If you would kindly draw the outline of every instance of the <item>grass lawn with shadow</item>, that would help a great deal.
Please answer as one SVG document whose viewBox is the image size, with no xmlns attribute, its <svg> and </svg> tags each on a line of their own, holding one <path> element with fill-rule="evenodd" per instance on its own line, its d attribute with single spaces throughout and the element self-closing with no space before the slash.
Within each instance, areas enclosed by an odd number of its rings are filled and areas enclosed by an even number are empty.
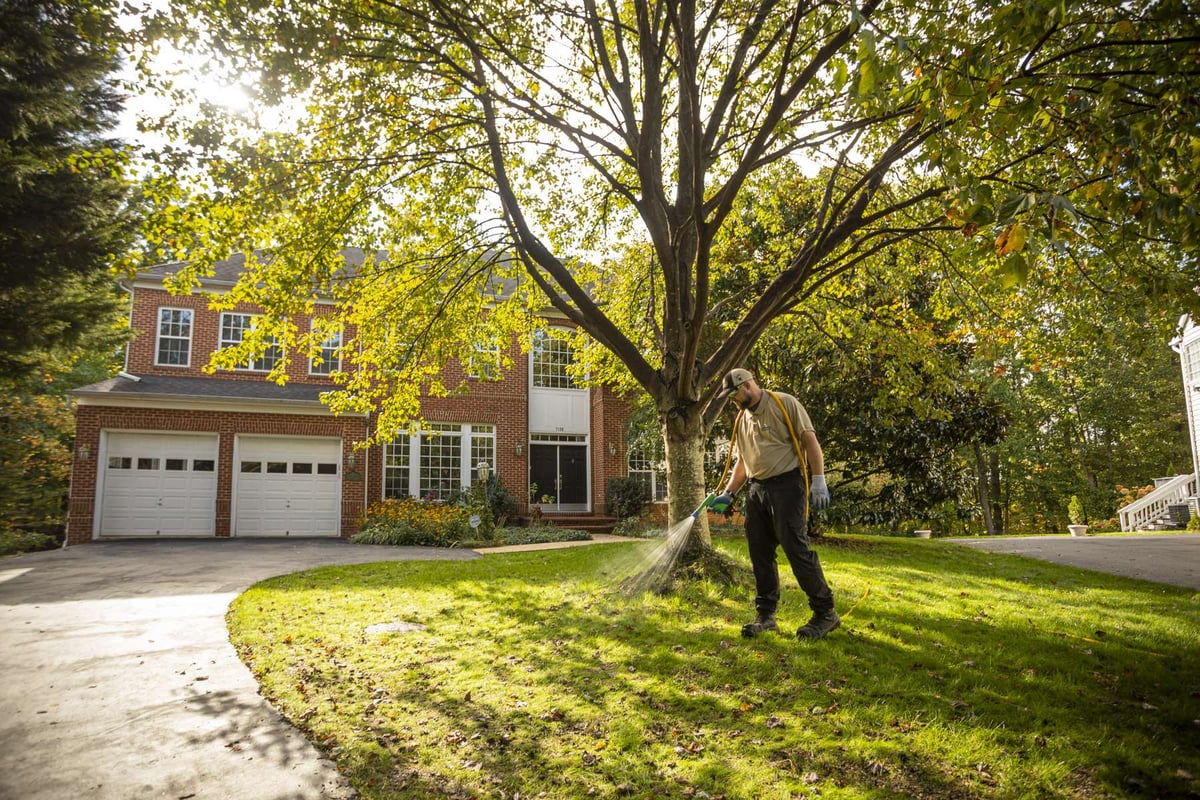
<svg viewBox="0 0 1200 800">
<path fill-rule="evenodd" d="M 752 615 L 753 587 L 691 583 L 672 596 L 626 595 L 617 585 L 655 556 L 662 543 L 649 541 L 497 555 L 466 562 L 398 562 L 322 568 L 261 582 L 234 601 L 228 616 L 231 639 L 270 700 L 334 759 L 364 798 L 492 797 L 501 798 L 1061 798 L 1200 797 L 1200 597 L 1191 591 L 930 541 L 834 536 L 817 544 L 844 626 L 821 642 L 802 642 L 791 635 L 808 617 L 806 602 L 786 568 L 779 620 L 786 634 L 745 641 L 738 630 Z M 740 538 L 716 537 L 716 546 L 749 565 Z"/>
</svg>

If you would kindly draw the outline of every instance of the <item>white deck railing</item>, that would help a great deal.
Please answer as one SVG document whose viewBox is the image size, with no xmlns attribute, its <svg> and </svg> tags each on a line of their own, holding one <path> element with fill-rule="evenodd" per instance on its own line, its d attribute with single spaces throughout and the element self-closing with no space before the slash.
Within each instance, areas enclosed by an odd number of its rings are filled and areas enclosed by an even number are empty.
<svg viewBox="0 0 1200 800">
<path fill-rule="evenodd" d="M 1193 474 L 1184 474 L 1175 477 L 1164 483 L 1146 496 L 1119 510 L 1119 514 L 1122 531 L 1134 531 L 1139 530 L 1166 515 L 1170 505 L 1188 503 L 1197 493 L 1197 476 Z"/>
</svg>

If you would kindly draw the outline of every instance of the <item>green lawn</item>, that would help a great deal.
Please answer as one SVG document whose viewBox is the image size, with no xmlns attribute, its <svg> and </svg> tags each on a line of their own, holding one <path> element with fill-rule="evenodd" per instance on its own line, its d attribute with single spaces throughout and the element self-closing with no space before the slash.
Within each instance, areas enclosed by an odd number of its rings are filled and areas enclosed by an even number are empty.
<svg viewBox="0 0 1200 800">
<path fill-rule="evenodd" d="M 1200 596 L 1186 590 L 982 552 L 944 542 L 865 538 L 828 539 L 818 547 L 845 623 L 824 642 L 799 642 L 790 634 L 743 641 L 739 626 L 751 617 L 752 588 L 693 584 L 674 597 L 625 596 L 615 588 L 658 544 L 644 542 L 489 556 L 470 562 L 412 562 L 324 568 L 263 582 L 235 600 L 228 617 L 232 640 L 274 704 L 334 758 L 364 798 L 492 797 L 549 798 L 1063 798 L 1200 797 Z M 792 632 L 808 618 L 804 600 L 789 573 L 779 619 Z M 396 621 L 425 626 L 413 632 L 367 633 L 368 626 Z M 740 539 L 718 538 L 717 545 L 745 561 Z"/>
</svg>

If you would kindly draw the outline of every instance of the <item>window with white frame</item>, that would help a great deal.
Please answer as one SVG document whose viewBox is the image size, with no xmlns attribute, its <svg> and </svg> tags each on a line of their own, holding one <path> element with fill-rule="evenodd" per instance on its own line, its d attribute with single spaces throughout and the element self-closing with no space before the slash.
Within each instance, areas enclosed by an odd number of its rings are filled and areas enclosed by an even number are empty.
<svg viewBox="0 0 1200 800">
<path fill-rule="evenodd" d="M 384 452 L 384 498 L 400 498 L 414 495 L 410 490 L 411 468 L 411 447 L 408 435 L 401 435 L 385 445 Z"/>
<path fill-rule="evenodd" d="M 487 464 L 489 474 L 495 470 L 495 426 L 482 424 L 426 423 L 418 434 L 402 434 L 386 445 L 384 452 L 384 496 L 390 498 L 414 497 L 435 500 L 445 500 L 455 491 L 477 482 L 480 476 L 479 464 Z"/>
<path fill-rule="evenodd" d="M 501 356 L 500 347 L 491 344 L 475 343 L 467 365 L 467 377 L 490 381 L 499 379 L 500 375 L 499 365 Z"/>
<path fill-rule="evenodd" d="M 666 500 L 667 494 L 667 487 L 665 463 L 657 453 L 653 455 L 649 454 L 644 446 L 634 445 L 628 449 L 628 473 L 629 477 L 641 483 L 647 490 L 649 496 L 653 502 L 661 502 Z"/>
<path fill-rule="evenodd" d="M 540 330 L 535 334 L 532 349 L 532 378 L 534 387 L 545 388 L 573 389 L 578 388 L 568 370 L 574 362 L 573 354 L 564 332 Z"/>
<path fill-rule="evenodd" d="M 156 353 L 155 364 L 167 366 L 190 366 L 190 350 L 193 314 L 192 309 L 166 308 L 159 308 Z"/>
<path fill-rule="evenodd" d="M 221 349 L 238 345 L 242 342 L 246 334 L 253 329 L 255 315 L 242 313 L 222 313 L 221 318 L 220 343 Z M 274 368 L 282 357 L 282 351 L 273 338 L 267 348 L 258 356 L 235 368 L 241 370 L 268 371 Z"/>
<path fill-rule="evenodd" d="M 329 332 L 321 347 L 319 355 L 310 360 L 310 374 L 317 375 L 328 375 L 341 370 L 340 357 L 340 351 L 342 344 L 342 334 L 340 330 L 335 330 Z"/>
</svg>

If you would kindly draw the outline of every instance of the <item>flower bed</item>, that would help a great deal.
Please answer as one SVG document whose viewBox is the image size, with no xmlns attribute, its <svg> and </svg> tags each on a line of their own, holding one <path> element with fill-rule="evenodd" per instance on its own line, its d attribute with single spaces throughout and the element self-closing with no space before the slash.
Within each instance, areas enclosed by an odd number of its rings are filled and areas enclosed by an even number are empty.
<svg viewBox="0 0 1200 800">
<path fill-rule="evenodd" d="M 468 539 L 474 540 L 490 538 L 494 529 L 488 510 L 439 502 L 407 498 L 398 500 L 386 500 L 372 504 L 359 521 L 359 533 L 353 537 L 353 542 L 367 544 L 453 547 Z M 478 527 L 472 528 L 471 521 L 473 514 L 479 517 Z"/>
</svg>

